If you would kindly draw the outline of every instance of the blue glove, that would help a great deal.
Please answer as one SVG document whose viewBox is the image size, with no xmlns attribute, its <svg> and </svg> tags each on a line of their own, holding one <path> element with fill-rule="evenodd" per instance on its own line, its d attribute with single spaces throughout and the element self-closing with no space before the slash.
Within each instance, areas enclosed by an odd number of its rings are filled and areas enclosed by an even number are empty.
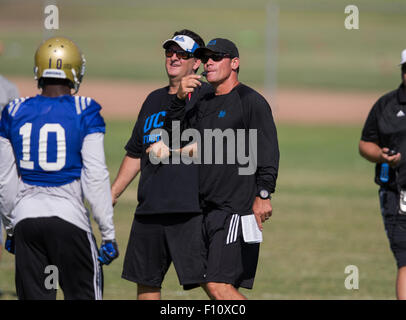
<svg viewBox="0 0 406 320">
<path fill-rule="evenodd" d="M 14 236 L 9 236 L 8 234 L 6 240 L 5 244 L 5 248 L 9 253 L 14 254 L 15 254 L 15 245 Z"/>
<path fill-rule="evenodd" d="M 99 255 L 98 260 L 103 264 L 107 265 L 109 264 L 115 259 L 119 256 L 119 253 L 116 241 L 114 240 L 105 240 L 107 241 L 103 241 L 101 247 L 99 251 Z"/>
</svg>

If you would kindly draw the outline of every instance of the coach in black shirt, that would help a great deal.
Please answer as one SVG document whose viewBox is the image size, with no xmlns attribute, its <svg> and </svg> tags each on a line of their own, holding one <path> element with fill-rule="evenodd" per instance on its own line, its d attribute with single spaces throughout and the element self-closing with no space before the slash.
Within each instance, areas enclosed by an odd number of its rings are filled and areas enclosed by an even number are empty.
<svg viewBox="0 0 406 320">
<path fill-rule="evenodd" d="M 141 170 L 141 175 L 138 187 L 138 203 L 125 256 L 122 278 L 138 283 L 138 299 L 160 299 L 161 285 L 171 263 L 173 262 L 181 284 L 187 289 L 202 283 L 205 267 L 203 258 L 204 250 L 201 230 L 202 214 L 198 197 L 198 166 L 194 165 L 153 164 L 145 150 L 151 145 L 162 139 L 159 133 L 163 125 L 171 100 L 175 96 L 182 77 L 197 72 L 201 61 L 193 57 L 193 51 L 204 43 L 200 36 L 189 30 L 182 30 L 174 33 L 173 38 L 164 42 L 165 66 L 169 82 L 168 86 L 158 89 L 149 94 L 142 106 L 131 136 L 125 148 L 126 153 L 117 176 L 112 186 L 113 204 Z M 199 91 L 187 98 L 187 105 L 194 105 Z M 207 84 L 199 90 L 213 90 Z"/>
<path fill-rule="evenodd" d="M 379 192 L 381 211 L 386 231 L 390 244 L 391 249 L 397 262 L 398 270 L 396 289 L 398 299 L 406 299 L 406 191 L 406 160 L 406 55 L 406 49 L 402 54 L 401 66 L 402 74 L 402 83 L 399 88 L 386 94 L 379 99 L 371 109 L 363 129 L 359 149 L 361 155 L 368 160 L 375 163 L 375 181 L 380 187 Z"/>
<path fill-rule="evenodd" d="M 201 164 L 199 168 L 199 194 L 201 205 L 204 211 L 204 230 L 207 253 L 207 268 L 205 278 L 206 290 L 211 297 L 217 299 L 246 299 L 238 290 L 238 287 L 252 288 L 258 260 L 259 244 L 262 240 L 262 223 L 272 215 L 271 194 L 274 193 L 278 170 L 279 154 L 277 134 L 270 106 L 259 93 L 238 81 L 238 75 L 240 63 L 238 50 L 234 43 L 226 39 L 217 38 L 210 41 L 206 47 L 197 49 L 194 56 L 203 61 L 207 80 L 215 89 L 215 93 L 200 94 L 193 111 L 186 112 L 185 104 L 189 93 L 193 92 L 201 86 L 200 75 L 191 75 L 183 78 L 165 120 L 165 127 L 169 127 L 172 121 L 180 121 L 182 129 L 195 128 L 201 133 Z M 238 156 L 240 147 L 252 161 L 244 166 Z M 213 147 L 213 141 L 217 138 L 223 142 Z M 238 160 L 229 162 L 230 158 Z"/>
</svg>

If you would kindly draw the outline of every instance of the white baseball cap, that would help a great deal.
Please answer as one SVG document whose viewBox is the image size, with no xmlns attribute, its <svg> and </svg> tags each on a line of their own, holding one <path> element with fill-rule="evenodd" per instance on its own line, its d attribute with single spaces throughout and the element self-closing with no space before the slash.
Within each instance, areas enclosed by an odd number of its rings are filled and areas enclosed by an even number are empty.
<svg viewBox="0 0 406 320">
<path fill-rule="evenodd" d="M 193 53 L 199 46 L 191 37 L 184 35 L 178 35 L 173 38 L 165 41 L 164 42 L 162 47 L 166 49 L 171 43 L 174 43 L 178 45 L 185 51 Z"/>
<path fill-rule="evenodd" d="M 404 64 L 405 62 L 406 64 L 406 49 L 404 49 L 401 54 L 401 60 L 400 65 Z"/>
</svg>

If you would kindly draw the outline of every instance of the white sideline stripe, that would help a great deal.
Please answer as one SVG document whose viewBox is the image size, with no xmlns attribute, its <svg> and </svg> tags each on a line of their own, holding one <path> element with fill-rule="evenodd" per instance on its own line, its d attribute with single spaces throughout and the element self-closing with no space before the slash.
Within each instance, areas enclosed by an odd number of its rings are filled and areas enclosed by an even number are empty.
<svg viewBox="0 0 406 320">
<path fill-rule="evenodd" d="M 76 111 L 78 115 L 82 112 L 81 111 L 79 103 L 79 97 L 77 96 L 74 97 L 75 101 Z"/>
<path fill-rule="evenodd" d="M 92 98 L 88 97 L 87 96 L 86 101 L 87 106 L 90 106 L 91 100 L 91 99 Z"/>
<path fill-rule="evenodd" d="M 98 260 L 98 252 L 93 240 L 92 234 L 88 232 L 87 234 L 89 241 L 92 253 L 93 264 L 94 270 L 93 282 L 95 295 L 95 300 L 102 300 L 101 287 L 100 288 L 101 282 L 98 278 L 100 277 L 99 263 Z"/>
<path fill-rule="evenodd" d="M 233 214 L 232 219 L 231 217 L 230 225 L 227 237 L 226 244 L 229 244 L 236 241 L 236 237 L 237 233 L 236 231 L 238 227 L 239 217 L 239 215 L 237 214 Z"/>
</svg>

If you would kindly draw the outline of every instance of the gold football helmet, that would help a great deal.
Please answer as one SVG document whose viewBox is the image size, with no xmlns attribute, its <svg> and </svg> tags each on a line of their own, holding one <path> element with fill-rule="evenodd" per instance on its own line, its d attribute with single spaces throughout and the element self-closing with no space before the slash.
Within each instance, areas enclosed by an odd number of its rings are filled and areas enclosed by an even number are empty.
<svg viewBox="0 0 406 320">
<path fill-rule="evenodd" d="M 62 37 L 54 37 L 42 42 L 38 48 L 35 55 L 35 65 L 34 69 L 35 79 L 38 80 L 38 87 L 41 87 L 41 78 L 51 78 L 68 79 L 72 88 L 77 92 L 85 72 L 85 58 L 76 44 L 69 39 Z"/>
</svg>

